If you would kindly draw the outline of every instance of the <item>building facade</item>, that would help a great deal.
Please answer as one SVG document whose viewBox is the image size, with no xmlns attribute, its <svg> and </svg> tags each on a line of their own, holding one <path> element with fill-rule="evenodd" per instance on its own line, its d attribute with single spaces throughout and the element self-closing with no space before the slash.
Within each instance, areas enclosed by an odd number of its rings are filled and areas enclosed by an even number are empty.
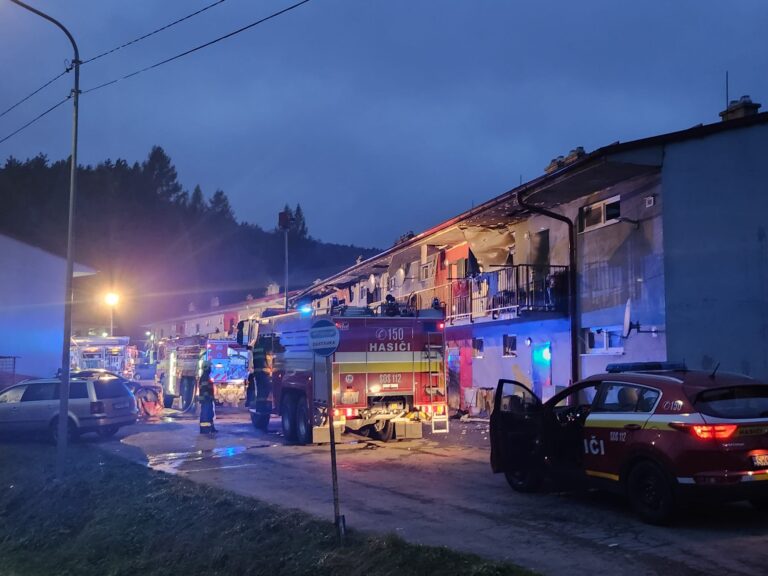
<svg viewBox="0 0 768 576">
<path fill-rule="evenodd" d="M 552 161 L 545 174 L 435 227 L 404 240 L 387 251 L 317 283 L 298 295 L 297 301 L 310 303 L 319 313 L 335 306 L 384 307 L 387 294 L 395 298 L 405 314 L 438 307 L 445 313 L 447 382 L 451 407 L 473 413 L 486 413 L 498 378 L 512 378 L 527 384 L 545 400 L 576 379 L 604 370 L 608 363 L 665 360 L 685 361 L 690 368 L 731 370 L 768 380 L 768 200 L 761 156 L 768 147 L 768 114 L 757 114 L 753 104 L 749 114 L 721 114 L 725 121 L 631 142 L 612 144 L 588 154 L 579 149 Z M 737 110 L 744 100 L 732 104 Z"/>
</svg>

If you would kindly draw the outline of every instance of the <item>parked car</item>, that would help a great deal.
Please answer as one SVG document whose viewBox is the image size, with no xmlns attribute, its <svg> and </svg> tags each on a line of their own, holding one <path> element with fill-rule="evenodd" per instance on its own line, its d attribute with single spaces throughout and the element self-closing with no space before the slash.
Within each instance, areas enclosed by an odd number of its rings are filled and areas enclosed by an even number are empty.
<svg viewBox="0 0 768 576">
<path fill-rule="evenodd" d="M 606 373 L 593 376 L 562 391 L 544 403 L 526 386 L 513 380 L 499 380 L 491 420 L 491 464 L 494 472 L 504 473 L 511 487 L 519 491 L 534 491 L 546 477 L 573 486 L 595 486 L 623 493 L 641 518 L 650 523 L 667 523 L 681 500 L 748 500 L 760 510 L 768 510 L 768 386 L 742 375 L 687 370 L 683 365 L 664 363 L 609 364 Z"/>
<path fill-rule="evenodd" d="M 118 380 L 86 379 L 72 379 L 70 383 L 68 424 L 69 438 L 76 439 L 80 434 L 94 432 L 103 437 L 111 437 L 123 426 L 134 423 L 137 417 L 136 401 L 131 390 Z M 41 379 L 24 381 L 5 390 L 0 394 L 0 433 L 47 432 L 54 441 L 58 441 L 60 406 L 59 390 L 61 382 L 57 379 Z"/>
<path fill-rule="evenodd" d="M 133 393 L 135 397 L 140 416 L 155 416 L 162 412 L 163 406 L 163 397 L 162 386 L 156 383 L 152 380 L 148 381 L 131 380 L 112 372 L 102 369 L 84 369 L 82 370 L 74 370 L 70 373 L 72 378 L 89 379 L 98 379 L 103 381 L 110 380 L 115 380 L 120 382 L 129 388 Z"/>
</svg>

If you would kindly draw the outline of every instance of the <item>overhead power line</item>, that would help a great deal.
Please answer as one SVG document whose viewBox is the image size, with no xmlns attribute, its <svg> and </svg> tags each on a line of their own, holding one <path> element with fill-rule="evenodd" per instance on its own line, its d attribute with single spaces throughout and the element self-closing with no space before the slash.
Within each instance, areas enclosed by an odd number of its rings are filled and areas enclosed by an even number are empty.
<svg viewBox="0 0 768 576">
<path fill-rule="evenodd" d="M 0 145 L 17 134 L 33 124 L 66 102 L 72 97 L 69 95 L 40 114 L 13 132 L 0 139 Z"/>
<path fill-rule="evenodd" d="M 5 110 L 0 114 L 0 118 L 4 116 L 11 111 L 38 93 L 63 76 L 71 70 L 71 68 L 68 68 L 44 84 L 40 87 L 23 98 Z"/>
<path fill-rule="evenodd" d="M 158 33 L 168 29 L 176 25 L 202 13 L 224 2 L 226 0 L 218 0 L 204 7 L 197 11 L 187 15 L 157 29 L 137 38 L 99 54 L 91 58 L 84 60 L 81 64 L 87 64 L 117 51 L 146 39 Z"/>
<path fill-rule="evenodd" d="M 309 2 L 311 0 L 303 0 L 286 8 L 215 39 L 200 45 L 161 61 L 118 78 L 109 81 L 85 90 L 81 93 L 86 94 L 117 83 L 121 81 L 138 75 L 144 72 L 154 69 L 205 48 L 243 32 L 294 9 Z"/>
<path fill-rule="evenodd" d="M 218 0 L 194 12 L 132 40 L 85 60 L 81 62 L 81 66 L 106 56 L 124 48 L 130 46 L 159 33 L 202 13 L 226 1 L 227 0 Z M 1 118 L 19 106 L 63 76 L 72 70 L 72 65 L 69 65 L 66 69 L 20 100 L 5 110 L 0 113 Z"/>
</svg>

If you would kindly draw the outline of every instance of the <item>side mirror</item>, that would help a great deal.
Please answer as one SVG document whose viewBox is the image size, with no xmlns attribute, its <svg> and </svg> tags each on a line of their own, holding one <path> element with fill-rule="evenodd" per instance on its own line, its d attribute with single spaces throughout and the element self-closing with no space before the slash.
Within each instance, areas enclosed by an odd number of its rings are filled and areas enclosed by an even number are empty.
<svg viewBox="0 0 768 576">
<path fill-rule="evenodd" d="M 239 345 L 243 345 L 244 333 L 244 327 L 245 321 L 241 320 L 242 321 L 239 321 L 237 325 L 237 329 L 236 340 Z"/>
</svg>

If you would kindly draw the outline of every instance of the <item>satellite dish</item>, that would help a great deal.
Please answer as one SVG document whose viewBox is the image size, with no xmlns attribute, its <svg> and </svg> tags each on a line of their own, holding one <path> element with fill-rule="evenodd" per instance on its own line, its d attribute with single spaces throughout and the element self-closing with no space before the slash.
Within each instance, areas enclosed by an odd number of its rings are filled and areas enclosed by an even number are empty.
<svg viewBox="0 0 768 576">
<path fill-rule="evenodd" d="M 623 339 L 627 339 L 629 336 L 632 330 L 634 330 L 638 333 L 645 333 L 656 334 L 659 332 L 654 326 L 649 330 L 642 330 L 639 322 L 631 322 L 631 300 L 628 299 L 625 306 L 622 336 Z"/>
<path fill-rule="evenodd" d="M 631 322 L 631 299 L 628 299 L 625 306 L 623 326 L 622 336 L 623 340 L 628 338 L 632 330 L 634 330 L 638 333 L 647 332 L 654 332 L 655 330 L 647 331 L 649 330 L 644 331 L 640 329 L 640 322 Z"/>
<path fill-rule="evenodd" d="M 629 338 L 628 337 L 632 328 L 631 317 L 631 299 L 628 299 L 625 306 L 623 325 L 622 334 L 623 339 Z"/>
</svg>

